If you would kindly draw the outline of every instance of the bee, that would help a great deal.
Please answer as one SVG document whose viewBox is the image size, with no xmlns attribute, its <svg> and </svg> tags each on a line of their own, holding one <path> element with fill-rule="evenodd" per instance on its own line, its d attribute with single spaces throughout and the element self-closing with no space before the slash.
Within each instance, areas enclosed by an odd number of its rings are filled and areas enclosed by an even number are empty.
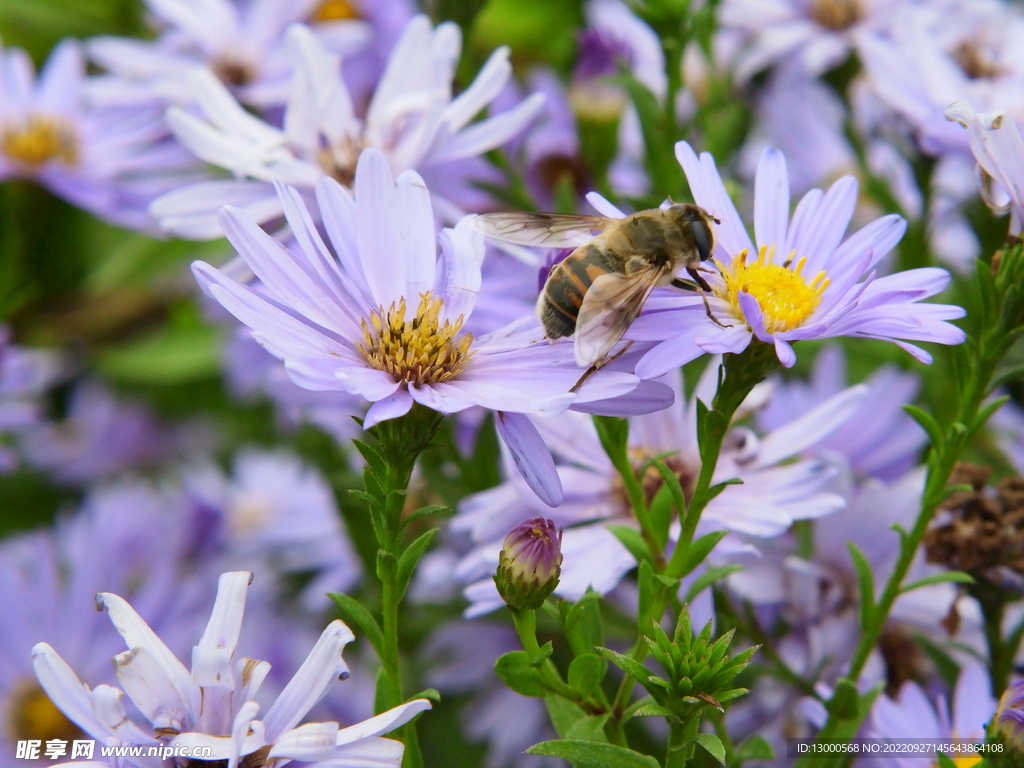
<svg viewBox="0 0 1024 768">
<path fill-rule="evenodd" d="M 557 339 L 574 335 L 576 363 L 589 369 L 585 376 L 609 362 L 608 354 L 630 326 L 655 288 L 668 286 L 701 293 L 708 316 L 721 326 L 711 311 L 706 295 L 712 289 L 699 272 L 714 250 L 715 240 L 711 222 L 720 223 L 718 219 L 694 204 L 674 204 L 666 208 L 644 210 L 621 219 L 549 213 L 515 212 L 482 214 L 474 218 L 474 227 L 497 240 L 526 246 L 573 247 L 573 252 L 552 268 L 537 303 L 537 311 L 548 338 Z M 678 278 L 675 274 L 684 269 L 690 279 Z"/>
</svg>

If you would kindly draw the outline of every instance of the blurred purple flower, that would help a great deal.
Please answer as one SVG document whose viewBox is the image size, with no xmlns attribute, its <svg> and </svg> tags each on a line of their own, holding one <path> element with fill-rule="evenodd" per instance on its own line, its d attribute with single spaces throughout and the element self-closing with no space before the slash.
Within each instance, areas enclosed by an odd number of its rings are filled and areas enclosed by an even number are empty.
<svg viewBox="0 0 1024 768">
<path fill-rule="evenodd" d="M 206 550 L 216 552 L 221 567 L 239 567 L 259 573 L 264 584 L 271 586 L 267 575 L 311 572 L 316 575 L 302 591 L 302 603 L 307 609 L 318 610 L 328 605 L 326 591 L 347 592 L 359 578 L 360 564 L 343 526 L 331 488 L 319 474 L 290 453 L 244 450 L 234 456 L 232 476 L 226 477 L 213 465 L 198 467 L 187 473 L 183 483 L 192 502 L 201 505 L 204 517 L 212 515 L 203 526 L 203 541 L 196 543 Z"/>
<path fill-rule="evenodd" d="M 541 513 L 552 516 L 556 524 L 563 527 L 561 580 L 554 593 L 571 600 L 579 599 L 589 587 L 607 594 L 637 562 L 607 526 L 611 524 L 637 527 L 617 473 L 602 449 L 591 420 L 571 413 L 537 422 L 544 439 L 559 459 L 557 469 L 566 500 L 557 510 L 544 510 L 536 496 L 511 474 L 506 459 L 504 484 L 465 498 L 451 524 L 454 531 L 469 533 L 475 546 L 456 568 L 456 577 L 468 586 L 464 592 L 471 603 L 466 616 L 482 615 L 503 605 L 491 579 L 506 531 L 524 519 Z M 714 483 L 737 477 L 743 480 L 743 485 L 731 485 L 707 505 L 698 534 L 724 528 L 760 537 L 779 536 L 796 520 L 823 517 L 846 505 L 841 496 L 823 490 L 835 473 L 834 469 L 819 461 L 784 462 L 819 441 L 851 416 L 867 394 L 863 387 L 854 387 L 827 401 L 786 426 L 762 438 L 743 428 L 735 428 L 729 435 L 714 476 Z M 718 364 L 709 365 L 690 400 L 683 399 L 679 374 L 668 376 L 679 404 L 669 410 L 632 419 L 629 449 L 638 466 L 649 457 L 669 455 L 663 460 L 679 477 L 685 493 L 701 471 L 696 432 L 696 399 L 707 402 L 714 393 Z M 647 492 L 654 493 L 660 486 L 660 477 L 652 467 L 644 478 Z M 670 541 L 679 535 L 678 523 L 670 529 Z"/>
<path fill-rule="evenodd" d="M 178 103 L 187 104 L 192 98 L 187 73 L 203 65 L 213 72 L 241 102 L 258 107 L 280 106 L 287 101 L 291 70 L 283 41 L 285 29 L 294 22 L 307 22 L 328 51 L 346 57 L 366 47 L 374 33 L 370 24 L 353 18 L 344 18 L 340 7 L 331 12 L 331 0 L 262 0 L 248 3 L 229 0 L 147 0 L 146 5 L 161 34 L 154 40 L 108 36 L 92 38 L 88 43 L 89 57 L 110 74 L 92 80 L 89 94 L 100 103 L 121 105 Z"/>
<path fill-rule="evenodd" d="M 155 201 L 150 211 L 166 231 L 192 239 L 211 239 L 222 235 L 216 214 L 223 205 L 238 205 L 261 225 L 284 213 L 271 182 L 279 182 L 296 187 L 309 197 L 318 180 L 329 177 L 352 186 L 360 151 L 369 146 L 382 151 L 395 175 L 416 168 L 430 183 L 441 218 L 451 222 L 463 215 L 459 200 L 446 198 L 440 190 L 460 188 L 458 182 L 478 157 L 521 131 L 538 114 L 543 96 L 531 96 L 509 110 L 471 125 L 474 116 L 492 101 L 512 74 L 507 47 L 494 52 L 473 83 L 453 99 L 452 80 L 461 47 L 459 27 L 449 22 L 433 28 L 425 15 L 409 21 L 362 118 L 341 78 L 337 57 L 327 52 L 308 27 L 291 25 L 285 38 L 294 69 L 283 131 L 246 112 L 208 70 L 192 73 L 191 82 L 202 117 L 173 106 L 166 117 L 179 140 L 206 162 L 233 172 L 235 179 L 209 181 L 181 188 Z"/>
<path fill-rule="evenodd" d="M 60 197 L 108 222 L 136 229 L 152 229 L 148 209 L 149 202 L 159 194 L 198 175 L 199 164 L 170 135 L 160 109 L 117 109 L 91 106 L 86 97 L 86 71 L 79 43 L 68 39 L 55 48 L 37 78 L 28 54 L 20 48 L 0 49 L 0 181 L 16 177 L 33 180 Z"/>
<path fill-rule="evenodd" d="M 913 402 L 920 387 L 920 378 L 911 373 L 902 372 L 893 365 L 885 365 L 877 369 L 865 382 L 869 393 L 856 413 L 846 422 L 815 445 L 815 452 L 825 451 L 843 457 L 856 472 L 888 481 L 901 477 L 917 463 L 917 456 L 927 441 L 927 436 L 921 427 L 903 411 L 903 406 Z M 846 360 L 841 347 L 829 346 L 818 354 L 809 381 L 776 379 L 767 406 L 757 414 L 758 425 L 765 431 L 777 429 L 846 388 Z"/>
</svg>

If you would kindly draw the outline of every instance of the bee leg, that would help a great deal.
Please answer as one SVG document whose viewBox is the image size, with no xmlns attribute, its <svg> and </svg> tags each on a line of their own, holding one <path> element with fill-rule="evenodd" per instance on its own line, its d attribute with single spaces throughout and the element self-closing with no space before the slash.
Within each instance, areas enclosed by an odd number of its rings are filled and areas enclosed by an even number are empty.
<svg viewBox="0 0 1024 768">
<path fill-rule="evenodd" d="M 622 356 L 632 345 L 634 341 L 629 341 L 623 348 L 612 356 L 603 358 L 589 367 L 569 390 L 570 393 L 575 393 L 592 375 L 605 366 Z"/>
<path fill-rule="evenodd" d="M 687 267 L 686 272 L 700 288 L 703 292 L 711 292 L 712 288 L 702 276 L 698 272 L 695 268 Z"/>
</svg>

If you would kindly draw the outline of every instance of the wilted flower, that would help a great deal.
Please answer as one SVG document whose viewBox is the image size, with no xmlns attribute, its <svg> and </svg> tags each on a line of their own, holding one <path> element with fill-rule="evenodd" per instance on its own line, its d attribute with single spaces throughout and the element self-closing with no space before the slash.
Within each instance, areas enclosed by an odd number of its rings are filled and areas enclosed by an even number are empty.
<svg viewBox="0 0 1024 768">
<path fill-rule="evenodd" d="M 968 102 L 958 101 L 950 106 L 945 113 L 946 118 L 958 123 L 967 129 L 971 150 L 984 175 L 980 189 L 983 199 L 995 210 L 1002 212 L 1008 209 L 1011 213 L 1009 231 L 1010 235 L 1020 235 L 1024 218 L 1024 141 L 1021 137 L 1015 120 L 1004 111 L 976 114 Z M 993 182 L 997 188 L 990 187 L 989 182 Z"/>
<path fill-rule="evenodd" d="M 549 519 L 538 517 L 521 523 L 506 536 L 499 557 L 499 563 L 494 579 L 499 593 L 507 605 L 517 610 L 538 609 L 558 584 L 562 559 L 561 549 L 562 531 Z"/>
<path fill-rule="evenodd" d="M 781 364 L 792 367 L 796 358 L 791 342 L 847 336 L 890 340 L 923 362 L 931 362 L 931 355 L 904 339 L 956 345 L 964 340 L 964 331 L 945 322 L 965 315 L 959 306 L 917 303 L 943 290 L 950 280 L 946 270 L 924 267 L 878 278 L 873 268 L 903 236 L 907 223 L 898 215 L 883 216 L 843 241 L 857 201 L 857 181 L 852 175 L 841 178 L 825 193 L 815 189 L 805 194 L 790 219 L 788 174 L 780 151 L 767 148 L 760 162 L 755 183 L 754 220 L 756 249 L 724 186 L 710 154 L 696 155 L 687 142 L 679 142 L 675 149 L 697 203 L 720 220 L 714 254 L 717 271 L 708 270 L 707 279 L 713 290 L 709 300 L 717 323 L 706 316 L 701 296 L 666 298 L 636 319 L 625 338 L 640 340 L 665 340 L 648 352 L 635 369 L 642 378 L 655 377 L 704 353 L 739 353 L 755 338 L 774 345 Z"/>
<path fill-rule="evenodd" d="M 96 606 L 107 612 L 129 648 L 113 658 L 115 673 L 124 690 L 104 684 L 90 690 L 47 643 L 38 643 L 33 650 L 34 664 L 41 687 L 67 717 L 103 745 L 135 744 L 209 748 L 213 758 L 236 767 L 242 759 L 254 768 L 271 763 L 278 765 L 292 761 L 327 761 L 336 768 L 364 766 L 368 763 L 397 767 L 402 762 L 403 744 L 379 736 L 396 729 L 432 705 L 425 698 L 412 700 L 356 725 L 341 729 L 335 722 L 297 724 L 324 695 L 335 678 L 349 676 L 341 651 L 355 637 L 339 619 L 331 622 L 293 678 L 259 720 L 260 705 L 253 698 L 271 667 L 266 661 L 233 658 L 240 631 L 250 572 L 223 573 L 212 615 L 203 636 L 193 649 L 191 674 L 125 600 L 108 592 L 97 595 Z M 151 725 L 147 730 L 128 718 L 122 699 L 125 692 Z M 146 760 L 128 759 L 129 764 L 146 765 Z"/>
</svg>

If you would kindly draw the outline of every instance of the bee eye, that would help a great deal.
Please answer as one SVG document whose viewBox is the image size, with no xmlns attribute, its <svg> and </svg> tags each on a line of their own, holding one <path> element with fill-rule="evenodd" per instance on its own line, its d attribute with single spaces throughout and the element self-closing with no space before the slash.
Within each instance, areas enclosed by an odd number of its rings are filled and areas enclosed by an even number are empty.
<svg viewBox="0 0 1024 768">
<path fill-rule="evenodd" d="M 702 219 L 698 219 L 690 222 L 690 226 L 701 261 L 706 261 L 711 257 L 714 246 L 714 236 L 707 222 Z"/>
</svg>

